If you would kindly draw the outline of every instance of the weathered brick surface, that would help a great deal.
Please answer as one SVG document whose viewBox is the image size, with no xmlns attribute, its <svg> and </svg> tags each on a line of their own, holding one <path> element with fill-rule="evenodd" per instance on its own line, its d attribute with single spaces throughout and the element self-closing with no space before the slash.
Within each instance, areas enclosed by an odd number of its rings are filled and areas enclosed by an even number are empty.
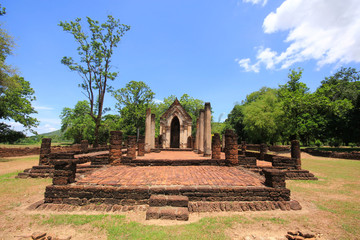
<svg viewBox="0 0 360 240">
<path fill-rule="evenodd" d="M 88 147 L 89 145 L 88 140 L 82 140 L 81 143 L 81 150 L 83 153 L 87 153 L 88 151 Z"/>
<path fill-rule="evenodd" d="M 285 180 L 285 172 L 277 169 L 265 169 L 263 170 L 265 177 L 265 185 L 274 188 L 284 188 L 286 187 Z"/>
<path fill-rule="evenodd" d="M 43 138 L 42 141 L 40 151 L 39 161 L 39 165 L 49 165 L 50 163 L 49 159 L 49 155 L 51 152 L 51 138 Z"/>
<path fill-rule="evenodd" d="M 136 157 L 136 145 L 137 147 L 136 140 L 136 136 L 128 136 L 128 140 L 127 153 L 127 157 L 132 158 L 130 159 L 135 159 Z"/>
<path fill-rule="evenodd" d="M 122 132 L 120 131 L 111 131 L 110 134 L 110 145 L 109 158 L 109 162 L 114 165 L 118 165 L 121 164 L 122 156 L 122 140 L 123 142 L 122 136 Z"/>
<path fill-rule="evenodd" d="M 220 135 L 217 133 L 216 132 L 212 138 L 212 159 L 217 159 L 217 160 L 221 159 L 221 146 Z"/>
<path fill-rule="evenodd" d="M 145 154 L 145 137 L 141 135 L 140 134 L 138 141 L 138 156 L 144 156 Z"/>
<path fill-rule="evenodd" d="M 145 186 L 118 186 L 120 187 L 108 186 L 74 185 L 52 185 L 46 187 L 45 198 L 45 203 L 55 203 L 59 204 L 64 203 L 78 205 L 83 205 L 91 203 L 119 204 L 126 205 L 135 205 L 148 204 L 150 196 L 154 194 L 179 195 L 183 195 L 188 197 L 190 201 L 277 201 L 290 201 L 290 190 L 283 188 L 260 187 L 220 186 Z"/>
<path fill-rule="evenodd" d="M 360 160 L 360 153 L 359 151 L 347 152 L 340 152 L 326 151 L 318 150 L 310 148 L 305 148 L 307 149 L 303 149 L 303 151 L 312 155 L 317 156 L 333 158 L 350 159 L 356 160 Z"/>
<path fill-rule="evenodd" d="M 248 157 L 242 156 L 238 156 L 239 163 L 237 163 L 241 166 L 248 167 L 256 167 L 257 163 L 257 161 L 255 157 Z"/>
<path fill-rule="evenodd" d="M 263 143 L 264 144 L 260 144 L 260 153 L 259 160 L 265 160 L 265 154 L 267 154 L 268 149 L 267 144 Z"/>
<path fill-rule="evenodd" d="M 226 130 L 225 135 L 225 157 L 228 162 L 232 165 L 237 165 L 238 163 L 238 150 L 237 137 L 233 130 Z"/>
</svg>

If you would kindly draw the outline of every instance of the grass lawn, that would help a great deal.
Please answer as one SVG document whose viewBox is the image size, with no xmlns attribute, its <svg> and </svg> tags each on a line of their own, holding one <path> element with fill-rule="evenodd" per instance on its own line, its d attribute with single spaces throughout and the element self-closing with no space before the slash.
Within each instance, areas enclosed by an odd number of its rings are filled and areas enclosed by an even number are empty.
<svg viewBox="0 0 360 240">
<path fill-rule="evenodd" d="M 303 168 L 309 170 L 319 177 L 319 181 L 287 181 L 287 187 L 291 189 L 292 197 L 300 202 L 303 207 L 302 211 L 279 211 L 257 212 L 190 214 L 190 223 L 176 223 L 161 225 L 135 220 L 128 214 L 123 215 L 94 213 L 89 214 L 52 212 L 44 212 L 30 213 L 22 210 L 28 205 L 42 198 L 45 186 L 51 183 L 51 179 L 15 179 L 16 172 L 22 169 L 0 175 L 0 239 L 17 239 L 13 236 L 30 234 L 37 231 L 53 232 L 63 238 L 70 235 L 75 239 L 242 239 L 246 236 L 268 237 L 274 236 L 278 239 L 283 239 L 287 231 L 296 229 L 304 231 L 323 234 L 321 239 L 360 239 L 360 180 L 359 176 L 360 168 L 360 161 L 321 158 L 303 159 Z M 37 159 L 28 159 L 22 161 L 32 161 L 36 164 Z M 2 162 L 1 164 L 8 164 L 12 162 Z M 16 158 L 13 163 L 20 160 Z"/>
</svg>

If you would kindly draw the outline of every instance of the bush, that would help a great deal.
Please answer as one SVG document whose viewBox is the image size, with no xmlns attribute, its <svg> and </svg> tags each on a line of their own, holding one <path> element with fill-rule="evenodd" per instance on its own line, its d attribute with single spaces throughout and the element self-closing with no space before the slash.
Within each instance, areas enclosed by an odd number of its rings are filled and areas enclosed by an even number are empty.
<svg viewBox="0 0 360 240">
<path fill-rule="evenodd" d="M 315 146 L 319 147 L 322 146 L 322 142 L 320 140 L 316 140 L 315 142 Z"/>
</svg>

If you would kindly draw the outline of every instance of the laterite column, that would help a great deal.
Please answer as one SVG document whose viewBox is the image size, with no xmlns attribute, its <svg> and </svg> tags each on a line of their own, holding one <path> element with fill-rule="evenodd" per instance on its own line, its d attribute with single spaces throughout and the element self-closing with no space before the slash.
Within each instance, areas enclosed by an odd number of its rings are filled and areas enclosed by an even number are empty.
<svg viewBox="0 0 360 240">
<path fill-rule="evenodd" d="M 237 165 L 238 163 L 238 150 L 237 137 L 233 130 L 226 130 L 225 135 L 225 146 L 226 144 L 225 153 L 225 157 L 228 162 L 233 165 Z"/>
<path fill-rule="evenodd" d="M 291 143 L 291 158 L 296 159 L 296 169 L 301 169 L 301 157 L 300 144 L 298 140 L 292 140 Z"/>
<path fill-rule="evenodd" d="M 134 159 L 136 158 L 136 136 L 128 136 L 128 144 L 127 153 L 127 157 L 131 157 L 129 158 Z"/>
<path fill-rule="evenodd" d="M 263 143 L 261 144 L 260 145 L 260 155 L 259 159 L 262 160 L 266 159 L 265 158 L 265 154 L 267 154 L 268 149 L 267 144 Z"/>
<path fill-rule="evenodd" d="M 40 150 L 39 165 L 50 165 L 49 156 L 48 156 L 51 152 L 51 138 L 43 138 L 42 141 Z"/>
<path fill-rule="evenodd" d="M 216 159 L 217 160 L 221 159 L 221 148 L 220 135 L 217 133 L 216 132 L 212 138 L 212 159 Z"/>
<path fill-rule="evenodd" d="M 113 165 L 119 165 L 121 164 L 122 156 L 122 132 L 120 131 L 111 131 L 110 134 L 110 142 L 109 159 L 109 163 Z"/>
<path fill-rule="evenodd" d="M 139 136 L 138 145 L 138 156 L 144 156 L 145 152 L 145 137 L 141 135 Z"/>
</svg>

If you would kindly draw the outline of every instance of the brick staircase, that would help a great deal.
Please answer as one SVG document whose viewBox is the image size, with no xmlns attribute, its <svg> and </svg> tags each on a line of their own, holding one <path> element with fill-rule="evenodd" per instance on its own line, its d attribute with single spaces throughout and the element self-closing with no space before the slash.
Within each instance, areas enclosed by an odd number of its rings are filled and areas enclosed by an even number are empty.
<svg viewBox="0 0 360 240">
<path fill-rule="evenodd" d="M 149 207 L 146 213 L 146 220 L 155 219 L 161 219 L 174 220 L 187 221 L 189 218 L 189 214 L 188 207 L 189 201 L 188 197 L 180 195 L 151 195 L 149 202 Z"/>
</svg>

